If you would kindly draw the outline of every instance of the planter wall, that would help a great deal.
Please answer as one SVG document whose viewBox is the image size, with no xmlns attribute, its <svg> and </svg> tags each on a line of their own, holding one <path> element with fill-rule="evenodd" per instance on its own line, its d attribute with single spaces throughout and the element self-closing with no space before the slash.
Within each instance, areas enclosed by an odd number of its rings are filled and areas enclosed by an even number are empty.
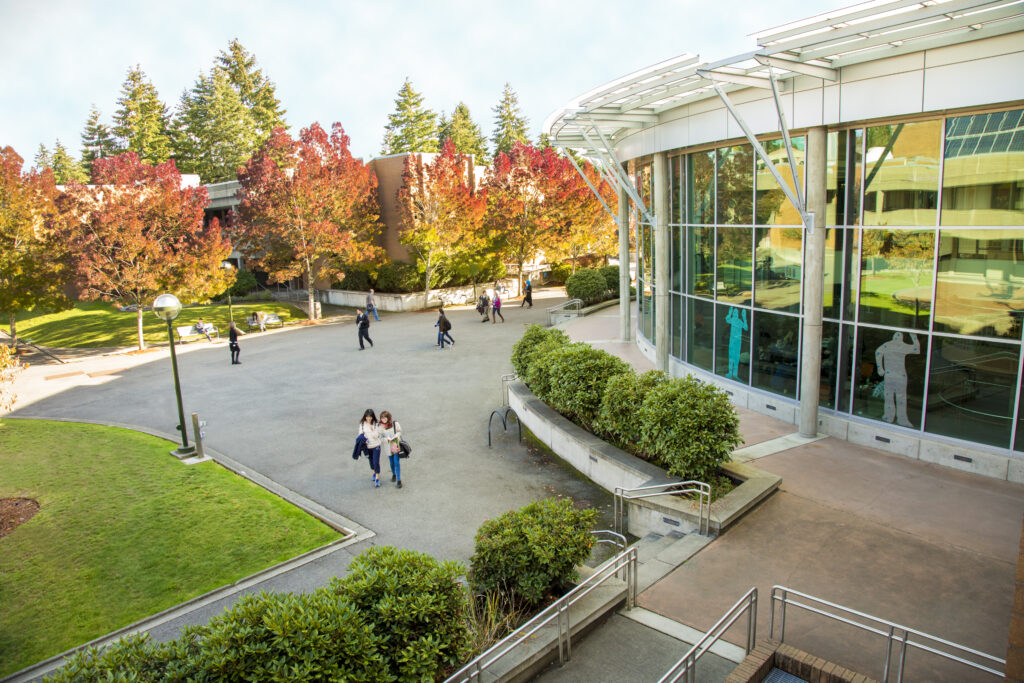
<svg viewBox="0 0 1024 683">
<path fill-rule="evenodd" d="M 625 489 L 681 481 L 678 477 L 670 477 L 660 468 L 611 445 L 565 418 L 535 396 L 524 383 L 516 381 L 509 385 L 509 404 L 524 425 L 557 455 L 601 487 L 613 493 L 618 486 Z M 711 533 L 716 536 L 781 485 L 781 477 L 767 473 L 747 464 L 727 463 L 720 468 L 729 476 L 743 483 L 711 505 Z M 673 496 L 629 501 L 628 520 L 630 534 L 641 537 L 649 533 L 689 532 L 698 529 L 699 511 L 696 501 L 686 501 Z"/>
<path fill-rule="evenodd" d="M 479 293 L 494 286 L 492 282 L 477 284 L 476 295 L 472 285 L 430 290 L 427 307 L 423 306 L 423 292 L 396 294 L 375 292 L 374 297 L 380 311 L 401 312 L 420 310 L 440 305 L 443 301 L 449 304 L 474 304 Z M 368 291 L 332 290 L 320 290 L 321 302 L 341 306 L 364 308 Z M 504 278 L 498 282 L 506 289 L 503 298 L 518 297 L 518 280 L 514 278 Z"/>
</svg>

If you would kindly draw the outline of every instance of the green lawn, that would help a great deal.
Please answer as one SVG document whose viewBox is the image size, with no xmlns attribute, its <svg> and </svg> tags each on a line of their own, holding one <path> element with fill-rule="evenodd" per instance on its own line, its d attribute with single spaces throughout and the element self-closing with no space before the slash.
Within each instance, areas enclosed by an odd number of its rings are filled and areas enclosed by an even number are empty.
<svg viewBox="0 0 1024 683">
<path fill-rule="evenodd" d="M 0 540 L 0 677 L 87 641 L 338 538 L 340 534 L 281 499 L 212 462 L 187 467 L 168 454 L 174 445 L 158 438 L 122 429 L 83 424 L 0 419 L 0 497 L 34 498 L 42 507 L 36 516 Z"/>
<path fill-rule="evenodd" d="M 15 317 L 19 338 L 32 340 L 36 344 L 58 348 L 122 347 L 137 346 L 137 331 L 136 312 L 119 312 L 116 307 L 106 302 L 83 302 L 66 311 L 53 314 L 24 312 Z M 243 302 L 233 306 L 233 317 L 240 329 L 247 330 L 243 320 L 255 310 L 278 314 L 283 322 L 306 320 L 306 315 L 294 306 L 276 301 Z M 227 333 L 229 318 L 228 305 L 203 305 L 183 308 L 177 319 L 172 323 L 176 326 L 192 325 L 199 317 L 217 327 L 224 337 Z M 167 343 L 166 324 L 150 311 L 145 311 L 143 315 L 144 335 L 147 343 Z M 9 324 L 0 327 L 9 333 Z"/>
</svg>

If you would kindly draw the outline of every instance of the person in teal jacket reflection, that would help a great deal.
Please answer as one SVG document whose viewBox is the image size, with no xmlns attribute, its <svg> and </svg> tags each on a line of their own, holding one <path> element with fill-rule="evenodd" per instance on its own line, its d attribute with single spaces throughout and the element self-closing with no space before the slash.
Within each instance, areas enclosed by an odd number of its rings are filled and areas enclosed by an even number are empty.
<svg viewBox="0 0 1024 683">
<path fill-rule="evenodd" d="M 726 323 L 730 325 L 729 340 L 728 363 L 728 373 L 725 377 L 739 381 L 740 379 L 738 373 L 742 347 L 743 333 L 748 330 L 744 309 L 730 308 L 726 318 Z"/>
</svg>

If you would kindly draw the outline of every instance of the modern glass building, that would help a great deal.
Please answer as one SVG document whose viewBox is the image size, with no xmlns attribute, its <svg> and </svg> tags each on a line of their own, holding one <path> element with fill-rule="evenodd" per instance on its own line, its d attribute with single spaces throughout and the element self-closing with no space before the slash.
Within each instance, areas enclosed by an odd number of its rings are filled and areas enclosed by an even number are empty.
<svg viewBox="0 0 1024 683">
<path fill-rule="evenodd" d="M 760 34 L 755 52 L 708 64 L 688 54 L 599 87 L 552 115 L 545 127 L 557 145 L 585 152 L 619 188 L 620 250 L 627 257 L 630 234 L 637 259 L 638 320 L 622 307 L 623 330 L 658 366 L 676 375 L 693 374 L 722 385 L 740 405 L 799 424 L 804 435 L 821 432 L 924 460 L 1024 482 L 1024 352 L 1024 4 L 1017 2 L 896 2 L 863 4 Z"/>
</svg>

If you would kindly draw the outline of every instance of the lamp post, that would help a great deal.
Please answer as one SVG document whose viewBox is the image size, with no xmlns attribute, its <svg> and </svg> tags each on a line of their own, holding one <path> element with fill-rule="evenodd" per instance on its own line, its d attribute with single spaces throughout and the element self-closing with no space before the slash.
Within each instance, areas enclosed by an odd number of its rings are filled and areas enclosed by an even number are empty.
<svg viewBox="0 0 1024 683">
<path fill-rule="evenodd" d="M 171 323 L 178 316 L 182 307 L 180 302 L 173 294 L 163 294 L 154 299 L 153 310 L 156 315 L 167 323 L 173 374 L 182 443 L 181 447 L 171 452 L 175 457 L 184 458 L 195 454 L 195 447 L 189 445 L 183 408 L 172 327 Z"/>
<path fill-rule="evenodd" d="M 229 318 L 232 323 L 233 321 L 233 312 L 231 296 L 231 289 L 234 283 L 232 283 L 232 286 L 228 288 L 227 292 L 229 308 Z M 221 267 L 226 270 L 231 271 L 236 267 L 231 262 L 226 260 L 222 262 Z"/>
</svg>

